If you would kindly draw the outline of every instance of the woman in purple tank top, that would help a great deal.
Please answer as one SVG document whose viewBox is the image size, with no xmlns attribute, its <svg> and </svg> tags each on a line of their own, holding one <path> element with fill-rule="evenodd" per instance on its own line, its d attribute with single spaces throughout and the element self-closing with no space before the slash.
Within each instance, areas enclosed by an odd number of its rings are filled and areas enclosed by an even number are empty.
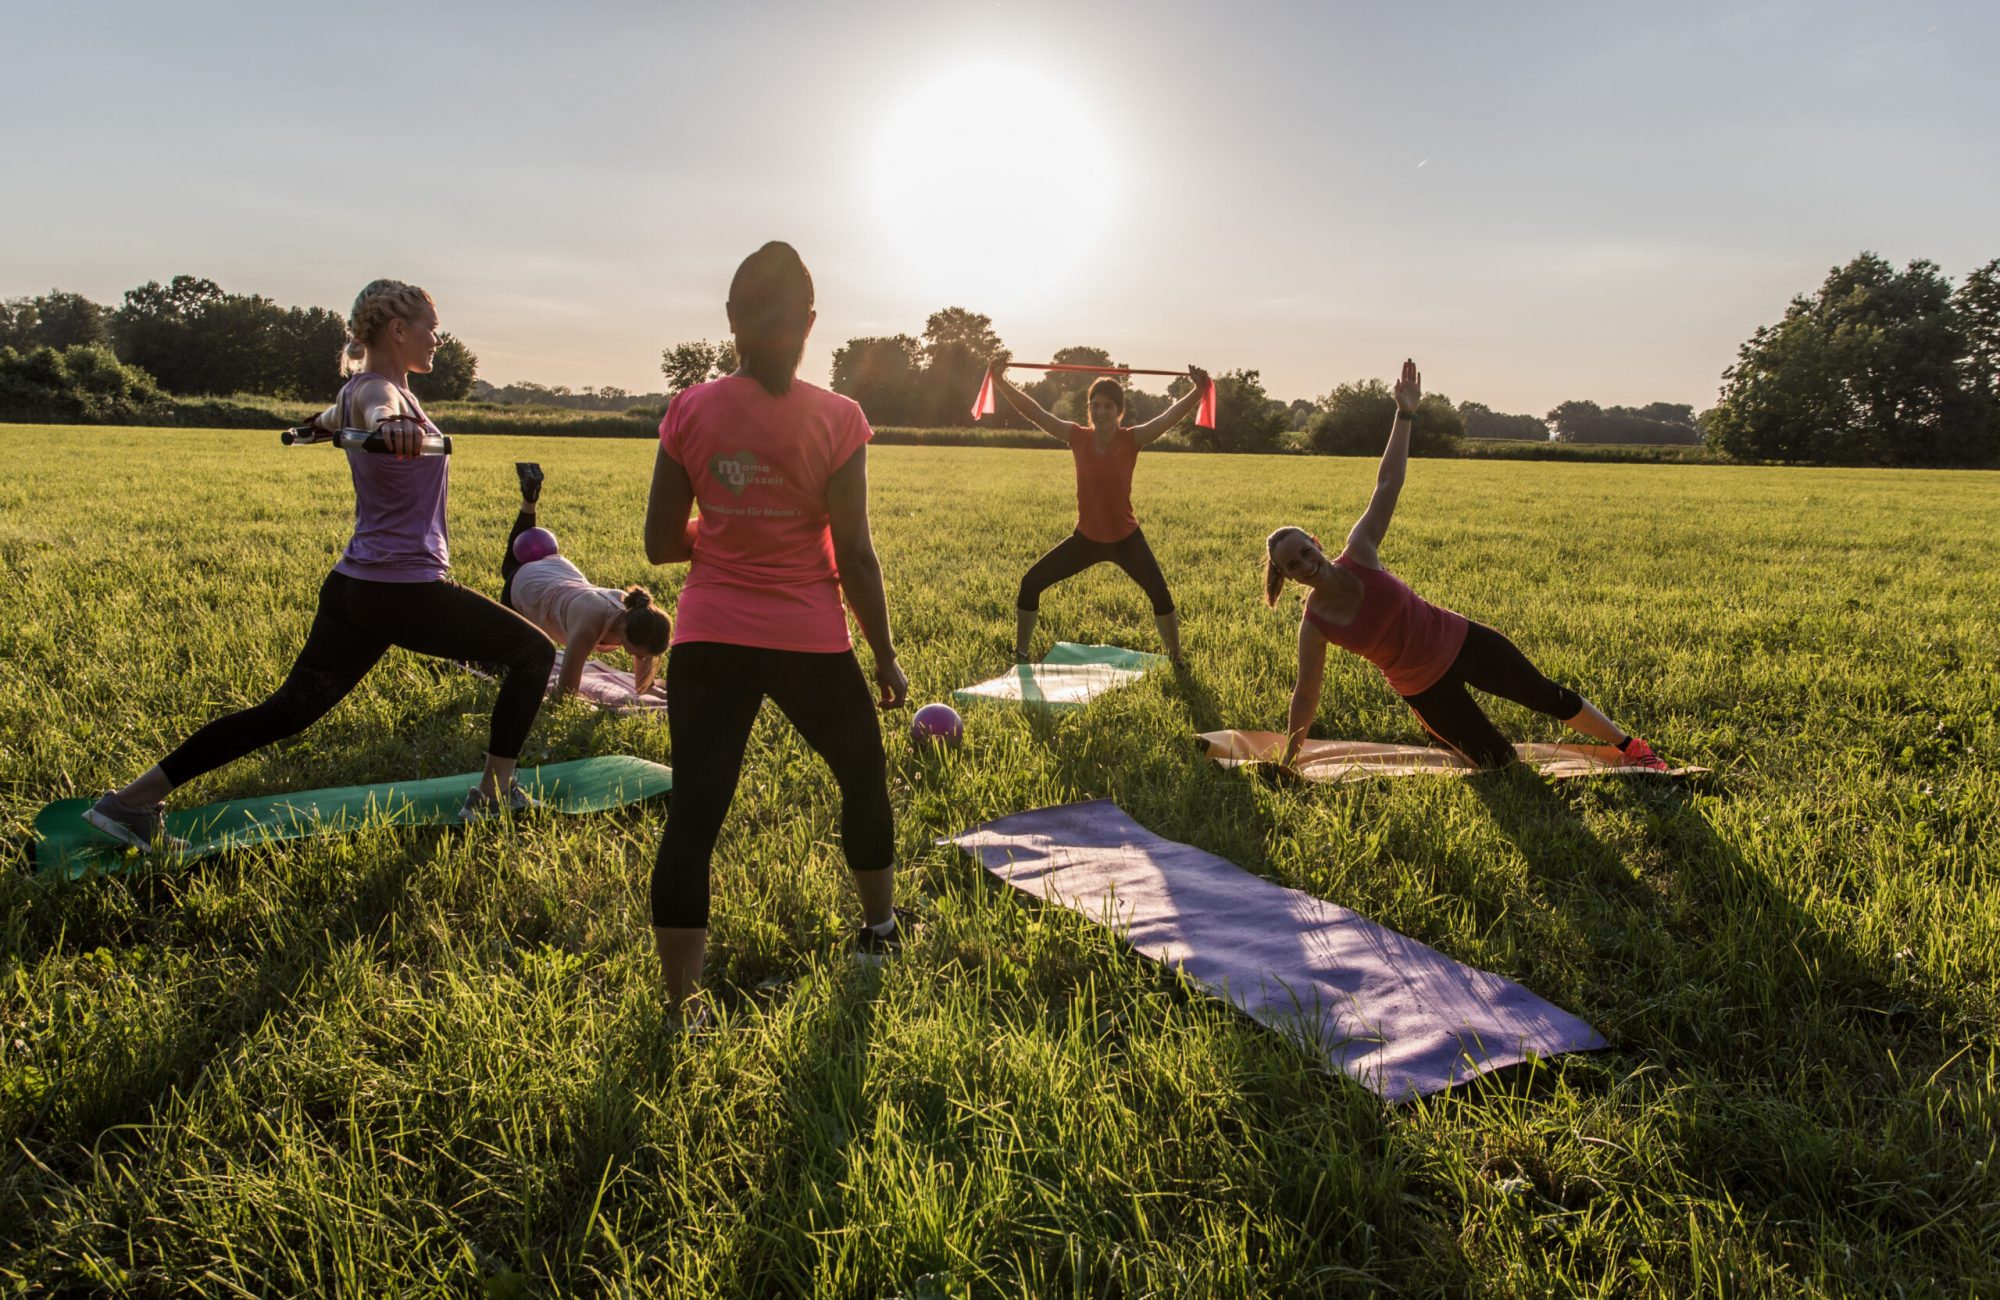
<svg viewBox="0 0 2000 1300">
<path fill-rule="evenodd" d="M 317 612 L 303 649 L 281 686 L 263 703 L 208 723 L 136 781 L 107 794 L 83 815 L 95 828 L 148 852 L 160 837 L 165 795 L 175 787 L 309 726 L 344 698 L 392 645 L 429 655 L 499 665 L 506 676 L 495 706 L 484 773 L 465 801 L 461 816 L 473 820 L 533 804 L 512 778 L 517 760 L 546 688 L 555 652 L 549 639 L 517 613 L 450 580 L 446 519 L 448 459 L 419 454 L 427 437 L 439 433 L 405 383 L 408 373 L 428 373 L 439 339 L 436 306 L 420 287 L 379 279 L 366 286 L 354 303 L 342 368 L 351 374 L 336 400 L 315 421 L 324 431 L 357 428 L 379 434 L 389 453 L 346 452 L 356 501 L 353 537 L 320 590 Z"/>
<path fill-rule="evenodd" d="M 1289 711 L 1285 766 L 1294 760 L 1318 709 L 1328 645 L 1338 645 L 1370 660 L 1436 738 L 1481 768 L 1512 763 L 1516 752 L 1467 691 L 1468 686 L 1509 699 L 1621 750 L 1628 764 L 1662 770 L 1667 766 L 1642 739 L 1627 734 L 1577 692 L 1548 680 L 1503 634 L 1420 598 L 1385 569 L 1378 555 L 1405 478 L 1411 429 L 1421 396 L 1420 374 L 1408 360 L 1393 391 L 1396 410 L 1370 505 L 1348 534 L 1343 552 L 1329 561 L 1317 538 L 1297 526 L 1280 527 L 1267 537 L 1265 600 L 1274 607 L 1288 578 L 1307 588 L 1298 637 L 1298 673 Z"/>
</svg>

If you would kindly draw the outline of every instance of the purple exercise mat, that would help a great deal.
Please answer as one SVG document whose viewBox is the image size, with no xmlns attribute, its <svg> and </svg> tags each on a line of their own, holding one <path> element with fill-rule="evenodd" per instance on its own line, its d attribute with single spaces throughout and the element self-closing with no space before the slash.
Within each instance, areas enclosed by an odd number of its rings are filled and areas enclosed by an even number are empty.
<svg viewBox="0 0 2000 1300">
<path fill-rule="evenodd" d="M 1602 1048 L 1606 1042 L 1592 1027 L 1504 977 L 1476 970 L 1342 907 L 1265 880 L 1211 853 L 1150 834 L 1108 800 L 1021 812 L 969 830 L 950 840 L 1016 888 L 1114 927 L 1140 953 L 1171 966 L 1265 1025 L 1293 1039 L 1386 1100 L 1397 1102 L 1444 1090 L 1476 1075 L 1536 1057 Z"/>
</svg>

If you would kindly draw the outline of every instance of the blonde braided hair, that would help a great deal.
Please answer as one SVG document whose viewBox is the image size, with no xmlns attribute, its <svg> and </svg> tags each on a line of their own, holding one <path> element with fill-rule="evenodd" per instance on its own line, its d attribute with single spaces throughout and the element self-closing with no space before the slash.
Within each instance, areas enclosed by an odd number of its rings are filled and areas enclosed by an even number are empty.
<svg viewBox="0 0 2000 1300">
<path fill-rule="evenodd" d="M 347 322 L 348 340 L 341 352 L 341 371 L 344 376 L 358 370 L 366 349 L 392 320 L 416 321 L 424 307 L 436 308 L 434 302 L 426 291 L 414 285 L 392 279 L 379 279 L 369 283 L 356 298 Z"/>
</svg>

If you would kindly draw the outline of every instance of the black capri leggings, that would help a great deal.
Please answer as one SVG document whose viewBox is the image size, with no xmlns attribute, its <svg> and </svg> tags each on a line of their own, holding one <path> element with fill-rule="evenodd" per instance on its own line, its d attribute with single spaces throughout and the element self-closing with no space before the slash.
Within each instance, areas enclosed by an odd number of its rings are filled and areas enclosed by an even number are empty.
<svg viewBox="0 0 2000 1300">
<path fill-rule="evenodd" d="M 1038 611 L 1040 595 L 1046 588 L 1104 561 L 1115 563 L 1142 588 L 1151 601 L 1154 614 L 1162 618 L 1176 611 L 1166 580 L 1140 528 L 1117 542 L 1096 542 L 1076 532 L 1039 558 L 1021 580 L 1016 607 L 1023 611 Z"/>
<path fill-rule="evenodd" d="M 1432 735 L 1480 767 L 1500 767 L 1512 762 L 1516 756 L 1512 743 L 1500 733 L 1469 694 L 1467 686 L 1516 702 L 1538 713 L 1566 721 L 1581 713 L 1584 703 L 1578 693 L 1545 677 L 1506 636 L 1488 626 L 1472 621 L 1464 645 L 1443 677 L 1423 692 L 1403 698 Z"/>
<path fill-rule="evenodd" d="M 667 692 L 673 703 L 667 717 L 676 779 L 649 891 L 655 927 L 706 929 L 709 918 L 710 863 L 714 845 L 738 781 L 747 742 L 760 704 L 767 694 L 831 768 L 841 795 L 841 844 L 850 869 L 859 873 L 890 868 L 894 849 L 893 823 L 886 782 L 886 761 L 874 700 L 853 652 L 810 653 L 701 642 L 672 645 L 666 667 Z"/>
<path fill-rule="evenodd" d="M 524 566 L 514 555 L 514 544 L 521 534 L 536 526 L 535 516 L 519 511 L 510 531 L 504 548 L 500 571 L 503 581 L 500 603 L 511 610 L 516 608 L 511 597 L 511 587 L 514 576 Z"/>
<path fill-rule="evenodd" d="M 161 770 L 176 786 L 308 727 L 344 698 L 392 645 L 441 658 L 499 663 L 506 673 L 492 717 L 488 753 L 501 758 L 517 758 L 541 703 L 554 657 L 554 646 L 539 629 L 487 597 L 446 579 L 412 584 L 360 580 L 335 571 L 322 584 L 317 612 L 305 645 L 278 691 L 261 704 L 214 720 L 198 730 L 160 763 Z"/>
</svg>

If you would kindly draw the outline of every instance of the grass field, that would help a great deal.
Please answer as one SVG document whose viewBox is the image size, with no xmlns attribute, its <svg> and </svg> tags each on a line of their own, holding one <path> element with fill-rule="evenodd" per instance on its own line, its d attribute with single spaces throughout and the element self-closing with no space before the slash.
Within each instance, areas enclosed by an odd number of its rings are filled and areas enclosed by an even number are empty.
<svg viewBox="0 0 2000 1300">
<path fill-rule="evenodd" d="M 1702 788 L 1498 778 L 1273 791 L 1195 761 L 1190 733 L 1283 719 L 1295 615 L 1257 600 L 1261 536 L 1281 521 L 1337 536 L 1361 507 L 1374 470 L 1360 459 L 1142 457 L 1137 508 L 1180 600 L 1193 665 L 1054 720 L 980 708 L 957 758 L 928 760 L 887 722 L 906 894 L 927 925 L 906 958 L 874 975 L 845 958 L 854 904 L 837 849 L 831 779 L 767 709 L 719 852 L 711 968 L 725 1010 L 717 1033 L 689 1041 L 664 1030 L 652 986 L 644 891 L 664 811 L 295 843 L 184 868 L 64 885 L 9 871 L 0 893 L 0 1293 L 1302 1296 L 2000 1293 L 2000 882 L 2000 481 L 1982 474 L 1417 461 L 1384 557 L 1423 593 L 1491 622 L 1670 756 L 1720 769 Z M 18 839 L 41 804 L 129 779 L 208 716 L 260 700 L 289 665 L 352 512 L 346 470 L 329 450 L 279 451 L 268 434 L 6 427 L 0 441 L 0 831 Z M 1104 795 L 1140 821 L 1515 979 L 1603 1029 L 1612 1047 L 1392 1110 L 1081 922 L 1017 899 L 932 839 L 1010 810 Z M 1073 518 L 1067 464 L 1023 450 L 884 447 L 871 456 L 875 529 L 917 703 L 1007 663 L 1015 580 Z M 477 768 L 493 687 L 397 651 L 317 728 L 180 791 L 176 802 Z M 597 582 L 677 584 L 639 553 L 650 444 L 482 438 L 455 457 L 451 524 L 460 579 L 494 592 L 518 454 L 548 466 L 543 519 Z M 1154 647 L 1144 600 L 1108 567 L 1046 596 L 1042 637 Z M 672 761 L 658 721 L 607 719 L 572 703 L 544 711 L 526 762 L 618 751 Z M 1364 664 L 1332 664 L 1316 735 L 1419 741 L 1417 724 Z M 1521 738 L 1555 738 L 1545 722 L 1500 704 L 1495 717 Z"/>
</svg>

